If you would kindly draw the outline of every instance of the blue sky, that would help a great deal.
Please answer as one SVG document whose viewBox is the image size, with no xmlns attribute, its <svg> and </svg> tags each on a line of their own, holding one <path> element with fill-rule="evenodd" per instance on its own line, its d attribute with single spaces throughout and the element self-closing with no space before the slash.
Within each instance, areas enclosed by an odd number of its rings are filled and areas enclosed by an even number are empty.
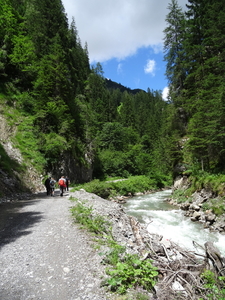
<svg viewBox="0 0 225 300">
<path fill-rule="evenodd" d="M 151 47 L 144 47 L 137 49 L 136 53 L 121 60 L 116 59 L 116 58 L 103 62 L 102 65 L 105 77 L 122 84 L 127 87 L 134 89 L 139 88 L 145 90 L 148 88 L 155 90 L 163 90 L 167 83 L 165 76 L 165 64 L 163 61 L 163 54 L 162 52 L 155 54 Z"/>
<path fill-rule="evenodd" d="M 103 68 L 104 76 L 131 89 L 139 88 L 145 90 L 149 88 L 152 90 L 161 90 L 165 99 L 168 90 L 165 75 L 166 64 L 163 60 L 164 55 L 163 50 L 163 31 L 166 26 L 165 18 L 168 13 L 168 5 L 171 0 L 62 0 L 70 24 L 73 16 L 74 17 L 79 36 L 83 45 L 87 42 L 90 62 L 91 66 L 100 61 Z M 177 0 L 178 5 L 184 9 L 189 0 Z"/>
</svg>

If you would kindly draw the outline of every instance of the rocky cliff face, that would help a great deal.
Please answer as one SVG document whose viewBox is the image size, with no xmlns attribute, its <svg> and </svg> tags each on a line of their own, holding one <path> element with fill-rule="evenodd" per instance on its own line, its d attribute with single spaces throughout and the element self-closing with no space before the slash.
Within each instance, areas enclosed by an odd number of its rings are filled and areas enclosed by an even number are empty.
<svg viewBox="0 0 225 300">
<path fill-rule="evenodd" d="M 44 187 L 42 183 L 42 179 L 43 175 L 40 174 L 31 166 L 22 167 L 24 160 L 19 150 L 14 146 L 12 141 L 17 129 L 15 123 L 15 126 L 9 126 L 4 116 L 0 114 L 0 145 L 2 154 L 0 158 L 0 198 L 2 202 L 7 199 L 11 199 L 18 196 L 19 193 L 27 193 L 41 191 Z M 4 166 L 6 158 L 8 163 L 7 170 Z M 21 169 L 21 172 L 17 170 Z"/>
<path fill-rule="evenodd" d="M 92 175 L 93 171 L 92 166 L 92 158 L 88 157 L 91 155 L 87 154 L 86 154 L 85 158 L 86 164 L 82 164 L 77 161 L 72 155 L 70 152 L 65 152 L 59 160 L 57 165 L 54 166 L 49 175 L 53 175 L 56 179 L 61 177 L 63 175 L 68 176 L 71 182 L 80 183 L 88 182 L 92 180 Z"/>
<path fill-rule="evenodd" d="M 9 125 L 0 108 L 0 185 L 0 201 L 6 201 L 15 197 L 17 198 L 20 193 L 33 193 L 45 190 L 43 183 L 43 180 L 46 175 L 53 176 L 56 180 L 63 175 L 68 176 L 72 182 L 86 182 L 92 180 L 92 151 L 87 152 L 84 159 L 85 163 L 79 163 L 70 152 L 65 152 L 54 166 L 53 165 L 51 170 L 48 170 L 47 174 L 42 174 L 35 169 L 29 162 L 25 161 L 19 149 L 14 146 L 13 139 L 17 131 L 17 123 Z"/>
</svg>

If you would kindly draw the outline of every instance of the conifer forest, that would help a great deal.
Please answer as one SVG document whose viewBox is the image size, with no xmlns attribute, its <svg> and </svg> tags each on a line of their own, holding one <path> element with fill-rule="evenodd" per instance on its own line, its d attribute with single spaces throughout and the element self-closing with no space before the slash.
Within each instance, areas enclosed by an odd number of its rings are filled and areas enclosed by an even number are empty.
<svg viewBox="0 0 225 300">
<path fill-rule="evenodd" d="M 161 91 L 152 89 L 144 90 L 132 90 L 112 82 L 104 77 L 104 71 L 100 63 L 91 66 L 89 62 L 88 43 L 83 46 L 76 27 L 75 17 L 69 25 L 61 0 L 0 0 L 0 101 L 1 113 L 18 128 L 14 143 L 19 146 L 24 156 L 36 167 L 47 172 L 55 168 L 65 154 L 75 159 L 77 163 L 93 170 L 93 178 L 103 178 L 107 176 L 119 176 L 126 177 L 133 175 L 175 176 L 176 166 L 185 166 L 186 170 L 196 170 L 224 174 L 225 170 L 225 17 L 225 6 L 222 0 L 189 0 L 185 12 L 180 8 L 176 0 L 172 0 L 168 5 L 168 11 L 164 33 L 164 57 L 166 64 L 166 75 L 169 86 L 169 97 L 167 102 L 163 100 Z"/>
</svg>

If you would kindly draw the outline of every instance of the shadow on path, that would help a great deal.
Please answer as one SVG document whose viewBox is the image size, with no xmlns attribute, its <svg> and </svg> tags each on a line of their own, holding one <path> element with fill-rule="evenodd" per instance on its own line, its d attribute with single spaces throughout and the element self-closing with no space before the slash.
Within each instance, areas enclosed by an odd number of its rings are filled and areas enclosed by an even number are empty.
<svg viewBox="0 0 225 300">
<path fill-rule="evenodd" d="M 21 236 L 30 234 L 32 231 L 30 230 L 34 224 L 41 221 L 43 217 L 41 212 L 32 211 L 24 212 L 23 213 L 22 208 L 26 206 L 36 204 L 34 203 L 38 202 L 42 200 L 37 198 L 45 198 L 45 193 L 41 193 L 38 195 L 34 195 L 35 199 L 18 200 L 18 201 L 8 203 L 4 203 L 0 205 L 0 249 L 5 245 L 14 241 Z"/>
<path fill-rule="evenodd" d="M 47 196 L 45 192 L 41 192 L 36 194 L 30 194 L 28 199 L 21 199 L 13 201 L 6 203 L 1 203 L 0 206 L 0 249 L 5 245 L 14 241 L 21 236 L 30 234 L 32 231 L 31 229 L 34 224 L 42 221 L 43 217 L 43 213 L 36 211 L 23 211 L 22 209 L 27 206 L 32 205 L 41 201 L 46 201 L 51 196 Z M 55 197 L 59 197 L 60 193 L 59 189 L 55 189 Z M 65 196 L 68 195 L 68 192 L 65 192 Z"/>
</svg>

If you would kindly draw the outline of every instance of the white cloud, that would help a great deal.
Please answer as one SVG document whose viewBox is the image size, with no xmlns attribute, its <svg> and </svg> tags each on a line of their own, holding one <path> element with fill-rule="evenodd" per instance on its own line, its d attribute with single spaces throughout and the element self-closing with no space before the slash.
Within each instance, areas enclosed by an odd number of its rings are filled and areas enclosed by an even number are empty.
<svg viewBox="0 0 225 300">
<path fill-rule="evenodd" d="M 74 16 L 79 36 L 83 44 L 87 41 L 89 54 L 90 62 L 103 62 L 112 58 L 124 59 L 126 57 L 135 54 L 138 48 L 151 46 L 154 51 L 158 51 L 162 48 L 163 30 L 166 26 L 165 17 L 168 12 L 168 6 L 169 0 L 160 0 L 160 7 L 159 1 L 151 0 L 78 0 L 62 0 L 64 6 L 70 23 Z M 188 0 L 178 0 L 178 4 L 184 8 Z"/>
<path fill-rule="evenodd" d="M 157 54 L 163 51 L 163 44 L 162 43 L 157 45 L 153 45 L 151 46 L 152 48 L 154 53 Z"/>
<path fill-rule="evenodd" d="M 147 62 L 146 66 L 144 68 L 145 73 L 150 74 L 153 76 L 155 76 L 156 62 L 154 60 L 150 60 L 150 58 Z"/>
<path fill-rule="evenodd" d="M 169 88 L 167 87 L 166 86 L 163 90 L 162 95 L 162 97 L 166 102 L 168 99 Z"/>
<path fill-rule="evenodd" d="M 117 67 L 117 74 L 121 74 L 123 72 L 122 68 L 122 64 L 120 62 Z"/>
</svg>

